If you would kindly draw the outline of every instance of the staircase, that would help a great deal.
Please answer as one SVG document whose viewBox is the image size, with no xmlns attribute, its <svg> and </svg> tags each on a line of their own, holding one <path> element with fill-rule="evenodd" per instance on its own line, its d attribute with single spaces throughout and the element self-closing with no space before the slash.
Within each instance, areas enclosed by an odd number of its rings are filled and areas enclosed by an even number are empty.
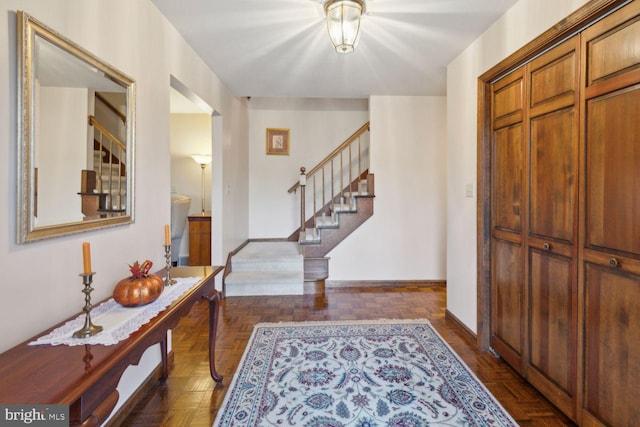
<svg viewBox="0 0 640 427">
<path fill-rule="evenodd" d="M 304 257 L 304 279 L 308 282 L 324 281 L 329 275 L 329 259 L 326 255 L 368 219 L 373 215 L 373 201 L 375 196 L 374 185 L 374 175 L 365 171 L 345 189 L 319 210 L 288 238 L 298 242 Z M 358 191 L 348 191 L 352 188 L 358 188 Z"/>
<path fill-rule="evenodd" d="M 94 135 L 93 158 L 93 185 L 89 188 L 83 189 L 83 193 L 93 193 L 98 201 L 96 208 L 82 212 L 87 216 L 105 217 L 123 214 L 126 210 L 126 200 L 127 182 L 125 161 L 126 157 L 126 146 L 100 123 L 93 116 L 89 116 L 89 123 L 93 127 Z M 91 197 L 91 194 L 85 194 L 86 197 Z"/>
<path fill-rule="evenodd" d="M 250 240 L 229 254 L 223 278 L 223 296 L 252 295 L 276 295 L 324 292 L 324 280 L 329 276 L 329 259 L 326 255 L 369 218 L 373 215 L 374 179 L 368 168 L 369 153 L 368 134 L 370 123 L 366 123 L 308 173 L 302 167 L 299 181 L 289 189 L 289 193 L 300 194 L 300 227 L 286 239 L 270 242 Z M 289 267 L 294 265 L 290 262 L 277 267 L 278 263 L 274 258 L 276 253 L 281 250 L 298 260 L 295 274 Z M 307 218 L 306 211 L 311 211 L 312 215 Z M 270 256 L 256 255 L 269 252 Z M 292 282 L 294 277 L 298 281 L 295 286 Z"/>
<path fill-rule="evenodd" d="M 88 121 L 93 138 L 93 158 L 92 165 L 88 165 L 88 169 L 82 171 L 81 187 L 80 192 L 82 207 L 82 211 L 85 220 L 118 216 L 126 214 L 127 210 L 127 170 L 126 166 L 127 150 L 126 145 L 115 135 L 122 135 L 126 130 L 126 116 L 121 110 L 126 108 L 126 94 L 120 93 L 95 92 L 95 102 L 94 115 L 89 115 Z"/>
</svg>

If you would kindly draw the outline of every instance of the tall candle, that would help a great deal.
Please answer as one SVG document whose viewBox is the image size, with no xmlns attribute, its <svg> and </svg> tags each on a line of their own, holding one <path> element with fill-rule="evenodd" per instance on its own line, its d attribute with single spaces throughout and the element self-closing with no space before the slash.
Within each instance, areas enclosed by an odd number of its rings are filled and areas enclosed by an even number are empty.
<svg viewBox="0 0 640 427">
<path fill-rule="evenodd" d="M 83 242 L 82 246 L 83 254 L 83 260 L 84 274 L 89 274 L 92 272 L 91 269 L 91 263 L 90 246 L 89 242 Z"/>
<path fill-rule="evenodd" d="M 171 242 L 169 225 L 167 223 L 164 227 L 165 241 L 165 245 L 169 246 Z"/>
</svg>

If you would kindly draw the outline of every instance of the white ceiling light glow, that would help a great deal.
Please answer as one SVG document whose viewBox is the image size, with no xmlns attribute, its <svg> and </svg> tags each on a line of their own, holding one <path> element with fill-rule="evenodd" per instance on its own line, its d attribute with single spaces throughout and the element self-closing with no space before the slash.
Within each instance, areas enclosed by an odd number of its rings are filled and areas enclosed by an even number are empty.
<svg viewBox="0 0 640 427">
<path fill-rule="evenodd" d="M 327 17 L 327 26 L 330 38 L 337 52 L 346 54 L 354 51 L 359 41 L 360 19 L 365 10 L 365 5 L 364 0 L 328 0 L 325 4 L 325 10 Z"/>
</svg>

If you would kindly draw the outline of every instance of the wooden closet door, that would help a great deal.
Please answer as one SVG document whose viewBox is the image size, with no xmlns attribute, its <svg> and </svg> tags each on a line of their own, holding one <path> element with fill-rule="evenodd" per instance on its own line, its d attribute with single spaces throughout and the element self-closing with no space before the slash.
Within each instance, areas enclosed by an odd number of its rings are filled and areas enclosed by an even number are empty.
<svg viewBox="0 0 640 427">
<path fill-rule="evenodd" d="M 526 378 L 566 414 L 576 420 L 577 296 L 577 261 L 579 113 L 579 37 L 575 36 L 541 56 L 527 65 L 529 139 L 528 144 L 528 186 L 529 206 L 526 244 L 527 304 Z"/>
<path fill-rule="evenodd" d="M 586 54 L 583 64 L 584 94 L 584 188 L 585 204 L 583 214 L 585 227 L 580 274 L 581 319 L 584 325 L 579 365 L 582 394 L 580 401 L 583 425 L 636 426 L 640 419 L 640 289 L 640 21 L 640 2 L 635 1 L 584 31 L 582 48 Z"/>
<path fill-rule="evenodd" d="M 523 300 L 524 294 L 522 249 L 523 245 L 523 213 L 526 208 L 523 204 L 524 126 L 523 118 L 524 104 L 524 73 L 520 68 L 494 84 L 492 89 L 492 172 L 491 197 L 493 204 L 491 234 L 491 346 L 512 366 L 520 372 L 522 368 L 523 328 Z"/>
</svg>

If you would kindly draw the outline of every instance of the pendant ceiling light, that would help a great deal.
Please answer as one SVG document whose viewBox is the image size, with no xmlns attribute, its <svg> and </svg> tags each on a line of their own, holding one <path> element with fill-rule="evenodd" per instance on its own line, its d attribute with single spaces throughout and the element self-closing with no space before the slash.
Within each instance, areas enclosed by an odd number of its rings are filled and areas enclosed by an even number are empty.
<svg viewBox="0 0 640 427">
<path fill-rule="evenodd" d="M 327 27 L 332 42 L 335 47 L 337 53 L 348 53 L 353 52 L 359 40 L 360 19 L 365 10 L 365 5 L 364 0 L 328 0 L 325 4 L 325 10 L 327 17 Z"/>
</svg>

